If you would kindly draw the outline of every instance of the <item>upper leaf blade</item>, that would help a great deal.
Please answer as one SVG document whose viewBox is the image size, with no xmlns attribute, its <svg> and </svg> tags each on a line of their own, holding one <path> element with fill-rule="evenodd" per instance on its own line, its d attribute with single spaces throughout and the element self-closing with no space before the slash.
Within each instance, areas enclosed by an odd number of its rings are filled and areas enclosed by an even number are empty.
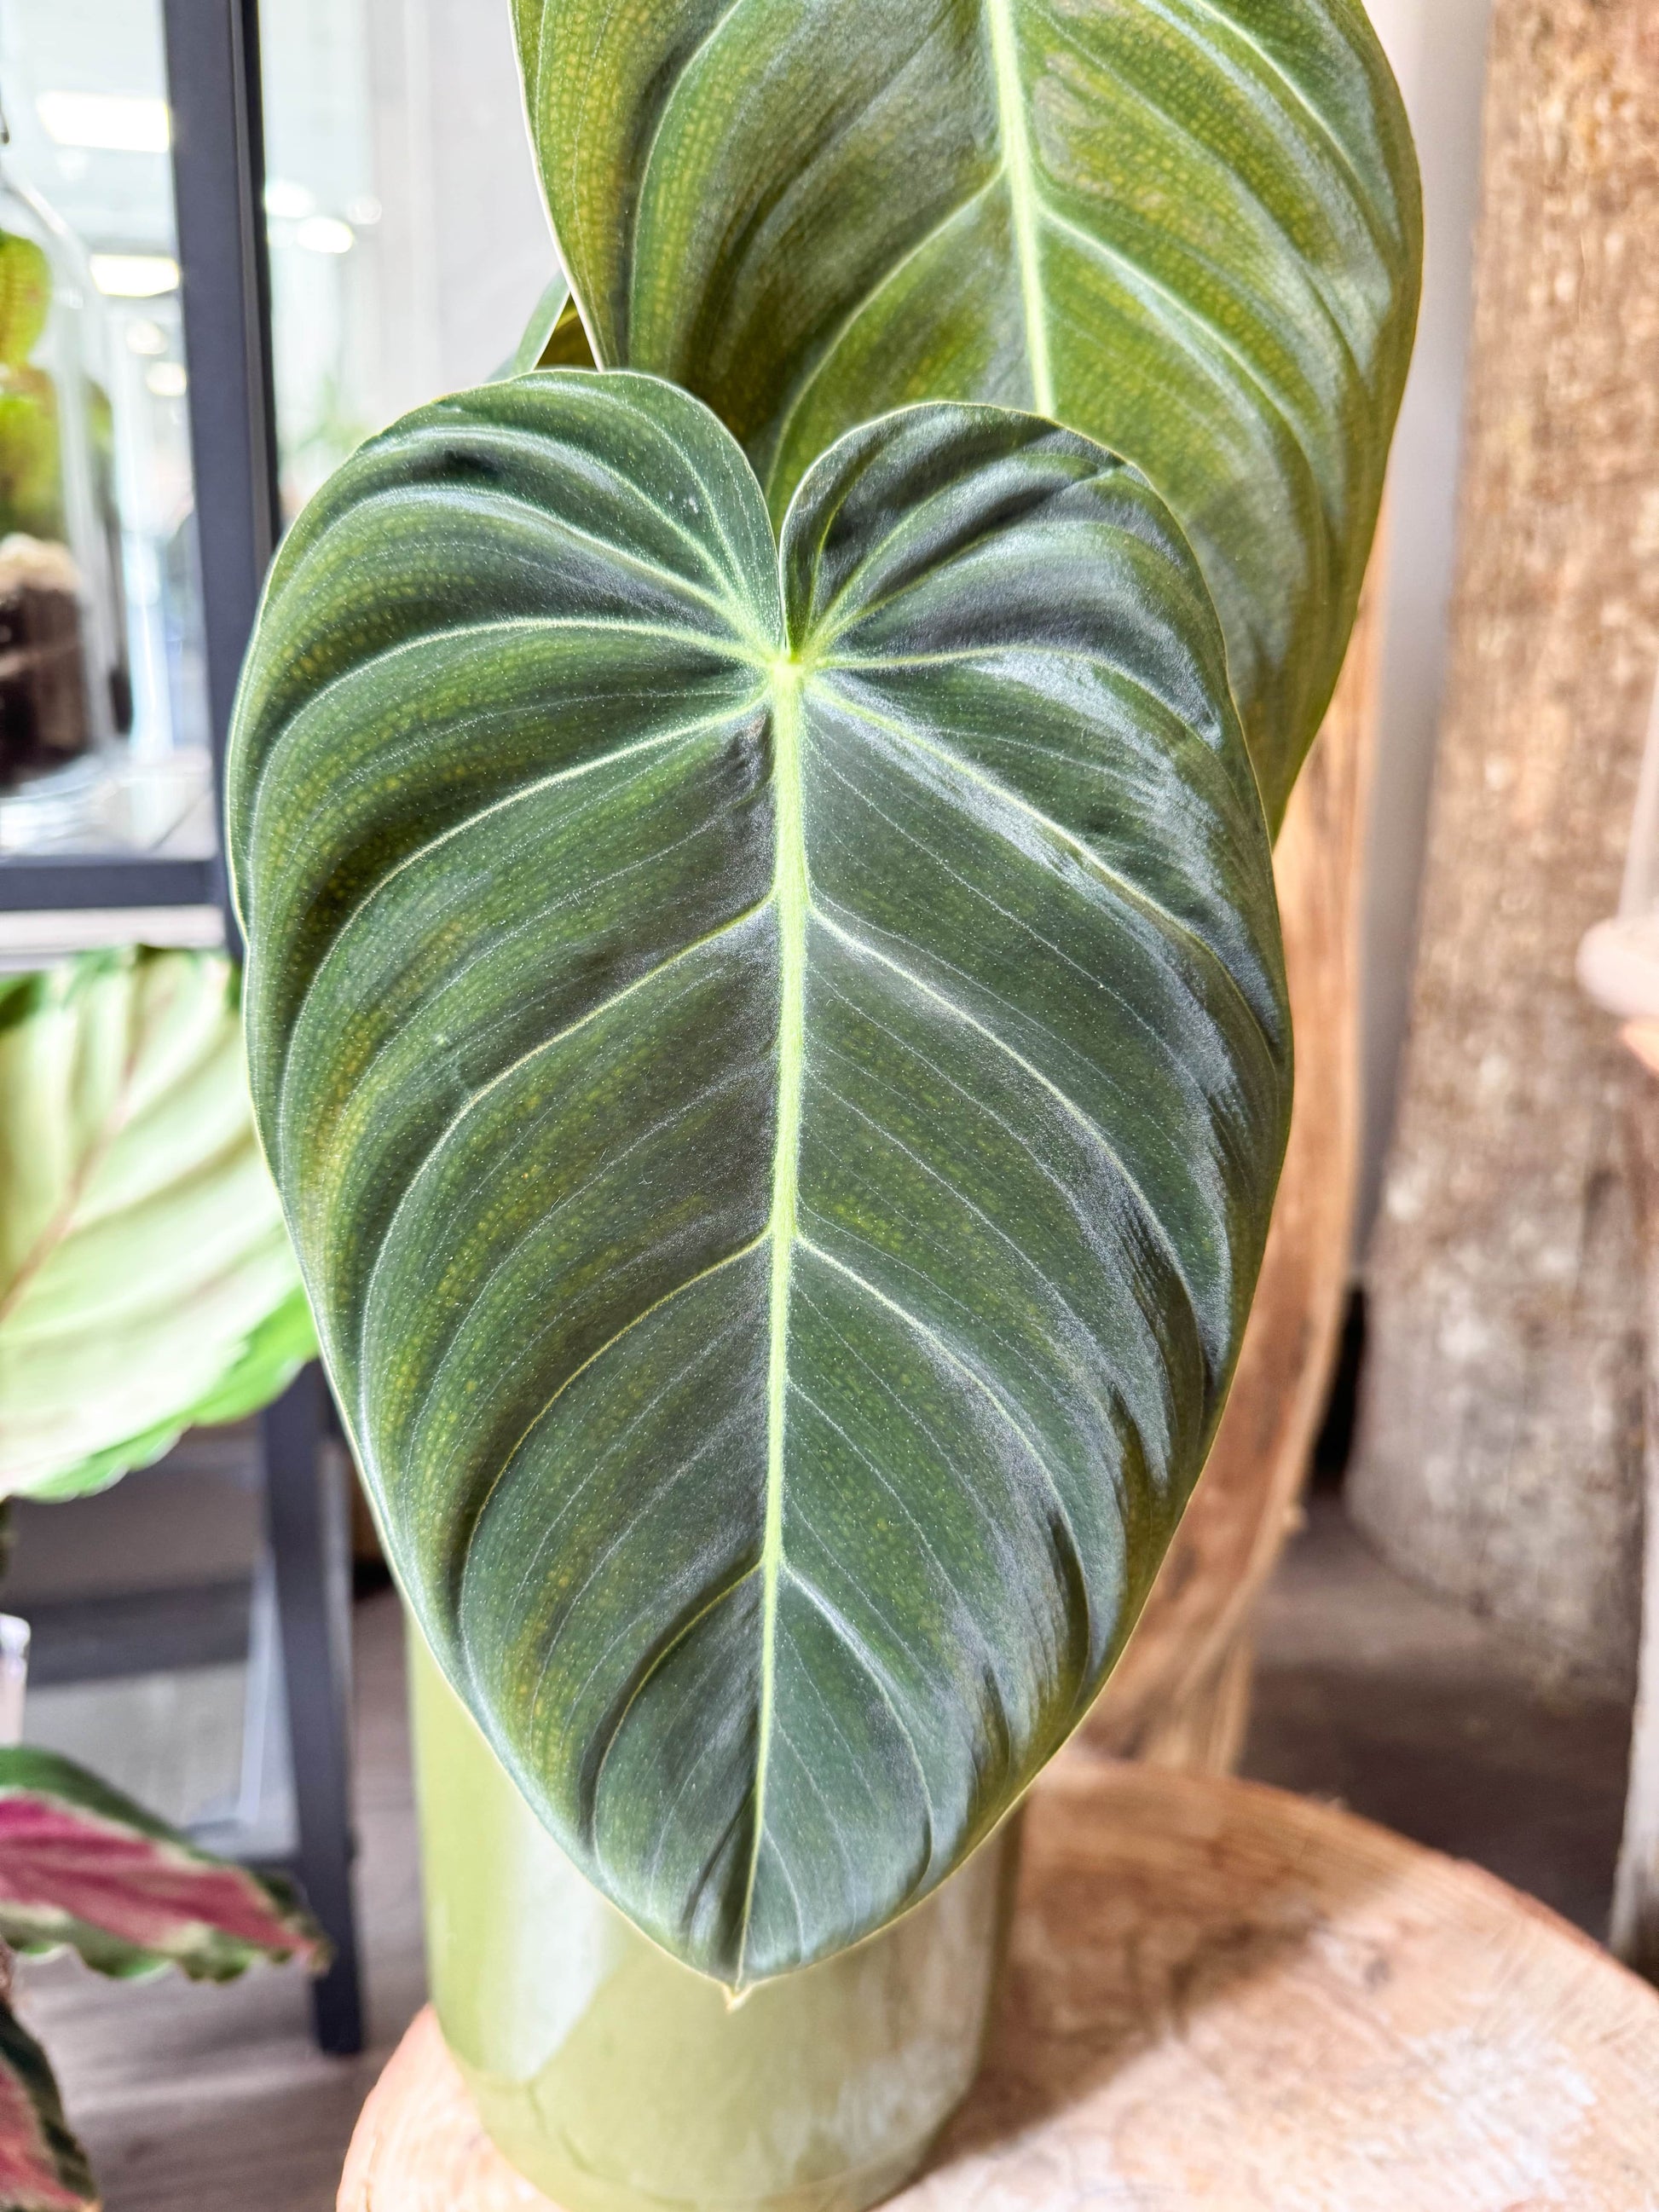
<svg viewBox="0 0 1659 2212">
<path fill-rule="evenodd" d="M 296 1958 L 318 1969 L 327 1961 L 326 1940 L 287 1884 L 196 1850 L 186 1838 L 63 1757 L 28 1747 L 0 1747 L 0 1940 L 27 1955 L 70 1948 L 97 1971 L 121 1978 L 149 1975 L 173 1966 L 196 1980 L 232 1980 L 260 1958 L 280 1963 Z"/>
<path fill-rule="evenodd" d="M 1081 1717 L 1126 1636 L 1206 1450 L 1247 1311 L 1285 1138 L 1290 1060 L 1267 838 L 1211 606 L 1185 541 L 1145 480 L 1088 441 L 1032 417 L 971 406 L 908 410 L 840 442 L 803 485 L 777 546 L 741 453 L 697 402 L 651 379 L 544 374 L 426 410 L 349 463 L 289 542 L 246 681 L 230 773 L 257 1104 L 395 1565 L 441 1662 L 564 1846 L 642 1927 L 697 1967 L 740 1984 L 803 1965 L 865 1935 L 948 1875 Z"/>
<path fill-rule="evenodd" d="M 51 971 L 0 982 L 0 1494 L 65 1498 L 98 1488 L 161 1455 L 197 1419 L 233 1419 L 273 1400 L 315 1348 L 297 1269 L 249 1110 L 234 970 L 221 956 L 140 950 L 84 956 Z"/>
<path fill-rule="evenodd" d="M 1139 465 L 1191 538 L 1223 620 L 1234 687 L 1273 823 L 1333 690 L 1357 605 L 1414 326 L 1421 258 L 1421 211 L 1408 129 L 1386 61 L 1357 0 L 669 0 L 641 14 L 594 0 L 520 0 L 516 12 L 533 131 L 559 245 L 604 365 L 651 369 L 702 395 L 742 440 L 779 519 L 805 468 L 837 435 L 894 405 L 926 398 L 988 399 L 1054 416 Z"/>
</svg>

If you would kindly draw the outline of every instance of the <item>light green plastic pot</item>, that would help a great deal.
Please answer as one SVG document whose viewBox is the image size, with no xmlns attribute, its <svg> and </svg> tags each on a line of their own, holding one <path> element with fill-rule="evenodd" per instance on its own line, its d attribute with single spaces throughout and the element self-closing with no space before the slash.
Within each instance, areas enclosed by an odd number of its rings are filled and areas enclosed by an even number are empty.
<svg viewBox="0 0 1659 2212">
<path fill-rule="evenodd" d="M 969 2087 L 980 2063 L 1005 1944 L 1017 1840 L 1011 1823 L 936 1895 L 889 1929 L 828 1962 L 757 1988 L 734 2006 L 723 1988 L 675 1962 L 637 1931 L 575 1871 L 532 1813 L 411 1627 L 410 1642 L 431 1987 L 441 2023 L 490 2136 L 512 2164 L 565 2211 L 863 2212 L 910 2178 Z"/>
</svg>

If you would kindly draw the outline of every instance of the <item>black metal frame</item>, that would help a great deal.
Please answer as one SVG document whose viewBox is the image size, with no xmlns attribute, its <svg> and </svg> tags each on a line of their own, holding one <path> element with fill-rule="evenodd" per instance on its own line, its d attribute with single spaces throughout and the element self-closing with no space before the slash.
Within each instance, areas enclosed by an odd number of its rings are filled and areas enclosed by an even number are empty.
<svg viewBox="0 0 1659 2212">
<path fill-rule="evenodd" d="M 348 1516 L 337 1455 L 319 1450 L 328 1411 L 321 1370 L 313 1364 L 263 1417 L 268 1536 L 274 1570 L 293 1768 L 299 1850 L 291 1866 L 335 1948 L 334 1964 L 313 1990 L 313 2011 L 318 2040 L 325 2051 L 352 2056 L 364 2048 L 365 2021 L 352 1876 L 355 1842 L 350 1794 L 351 1570 Z"/>
<path fill-rule="evenodd" d="M 214 905 L 220 901 L 220 869 L 216 860 L 207 859 L 159 859 L 126 854 L 95 855 L 0 857 L 0 913 Z"/>
<path fill-rule="evenodd" d="M 217 787 L 222 798 L 224 750 L 242 660 L 280 529 L 270 338 L 269 266 L 263 215 L 264 163 L 257 0 L 163 0 L 173 138 L 173 157 L 210 712 Z M 222 858 L 218 864 L 219 897 L 238 950 Z"/>
<path fill-rule="evenodd" d="M 279 528 L 257 0 L 163 0 L 210 708 L 216 788 L 222 801 L 224 754 L 238 676 Z M 349 1802 L 350 1589 L 346 1504 L 322 1445 L 327 1399 L 319 1369 L 312 1366 L 263 1418 L 268 1528 L 283 1645 L 298 1833 L 292 1868 L 334 1945 L 335 1963 L 313 1991 L 317 2036 L 324 2050 L 347 2056 L 362 2049 L 365 2023 L 350 1869 L 355 1850 Z M 219 904 L 231 950 L 242 950 L 222 848 L 213 860 L 173 860 L 113 854 L 0 860 L 0 910 L 27 911 Z"/>
<path fill-rule="evenodd" d="M 216 787 L 222 798 L 224 752 L 240 668 L 279 531 L 269 271 L 263 216 L 264 167 L 257 0 L 161 0 L 173 131 L 173 163 L 208 692 Z M 217 904 L 224 909 L 232 950 L 240 951 L 222 852 L 213 859 L 160 859 L 119 852 L 0 858 L 0 912 Z"/>
<path fill-rule="evenodd" d="M 280 528 L 268 264 L 263 205 L 264 179 L 258 0 L 163 0 L 204 623 L 208 690 L 217 789 L 222 800 L 224 753 L 240 670 Z M 274 1565 L 287 1693 L 299 1845 L 294 1869 L 335 1947 L 335 1963 L 313 1993 L 317 2034 L 324 2050 L 346 2056 L 362 2049 L 365 2025 L 350 1866 L 356 1852 L 349 1800 L 349 1573 L 345 1504 L 321 1451 L 325 1398 L 319 1370 L 310 1367 L 263 1419 L 268 1532 Z M 222 844 L 214 884 L 232 951 L 241 951 Z"/>
</svg>

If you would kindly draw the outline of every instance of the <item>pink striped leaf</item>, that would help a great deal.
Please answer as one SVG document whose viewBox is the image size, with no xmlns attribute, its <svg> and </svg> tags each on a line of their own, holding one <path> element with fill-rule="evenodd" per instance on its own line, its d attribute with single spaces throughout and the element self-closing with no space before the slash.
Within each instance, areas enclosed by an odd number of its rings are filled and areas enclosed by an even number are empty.
<svg viewBox="0 0 1659 2212">
<path fill-rule="evenodd" d="M 67 2127 L 58 2084 L 45 2052 L 7 2006 L 0 2002 L 0 2212 L 96 2212 L 100 2199 L 82 2150 Z"/>
<path fill-rule="evenodd" d="M 301 1960 L 315 1972 L 327 1965 L 327 1942 L 289 1884 L 200 1852 L 186 1838 L 64 1758 L 29 1747 L 0 1748 L 0 1939 L 27 1956 L 72 1947 L 94 1970 L 122 1978 L 148 1976 L 173 1966 L 195 1980 L 233 1979 L 258 1960 Z"/>
</svg>

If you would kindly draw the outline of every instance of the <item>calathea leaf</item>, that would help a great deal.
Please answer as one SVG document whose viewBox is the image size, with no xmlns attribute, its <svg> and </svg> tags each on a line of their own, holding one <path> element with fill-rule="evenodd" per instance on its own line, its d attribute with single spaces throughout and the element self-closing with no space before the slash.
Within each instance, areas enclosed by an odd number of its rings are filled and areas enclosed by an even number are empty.
<svg viewBox="0 0 1659 2212">
<path fill-rule="evenodd" d="M 0 1747 L 0 1939 L 20 1953 L 35 1956 L 70 1947 L 97 1971 L 125 1979 L 176 1967 L 194 1980 L 234 1979 L 258 1959 L 325 1965 L 326 1942 L 288 1884 L 200 1852 L 181 1834 L 64 1758 L 27 1747 Z"/>
<path fill-rule="evenodd" d="M 863 1936 L 950 1874 L 1084 1714 L 1126 1636 L 1207 1449 L 1249 1306 L 1286 1131 L 1288 1041 L 1267 836 L 1210 604 L 1184 539 L 1142 477 L 1085 439 L 1027 415 L 944 404 L 898 412 L 841 441 L 801 483 L 777 538 L 740 449 L 701 404 L 655 379 L 547 372 L 429 408 L 364 448 L 326 486 L 283 549 L 244 681 L 229 775 L 233 851 L 251 947 L 247 1014 L 256 1102 L 336 1376 L 405 1590 L 444 1668 L 548 1824 L 597 1883 L 669 1950 L 733 1984 L 781 1973 Z"/>
<path fill-rule="evenodd" d="M 658 0 L 642 9 L 602 0 L 514 0 L 532 122 L 559 246 L 602 365 L 655 371 L 702 395 L 740 437 L 780 520 L 805 468 L 838 434 L 892 405 L 927 398 L 987 399 L 1052 415 L 1136 461 L 1167 499 L 1193 542 L 1223 619 L 1236 693 L 1274 823 L 1334 685 L 1355 611 L 1414 328 L 1421 258 L 1420 205 L 1407 120 L 1387 64 L 1358 0 Z"/>
<path fill-rule="evenodd" d="M 274 1399 L 316 1347 L 301 1284 L 252 1120 L 242 1050 L 235 970 L 221 956 L 141 950 L 88 955 L 45 973 L 0 980 L 0 1496 L 67 1497 L 99 1488 L 161 1455 L 193 1422 L 237 1419 Z"/>
<path fill-rule="evenodd" d="M 16 2018 L 9 2003 L 0 1998 L 0 2212 L 98 2212 L 100 2198 L 82 2149 L 68 2128 L 58 2087 L 45 2051 Z"/>
</svg>

